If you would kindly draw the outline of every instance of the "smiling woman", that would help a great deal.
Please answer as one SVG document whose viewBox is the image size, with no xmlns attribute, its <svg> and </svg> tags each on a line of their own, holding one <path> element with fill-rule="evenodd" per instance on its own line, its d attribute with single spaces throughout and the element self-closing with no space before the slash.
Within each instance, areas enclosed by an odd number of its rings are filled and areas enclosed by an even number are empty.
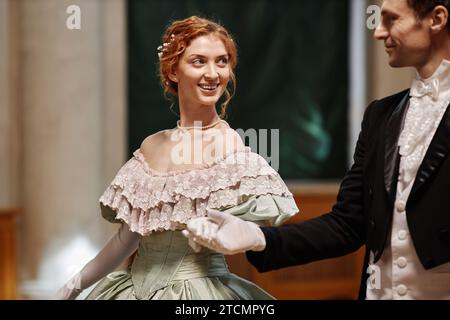
<svg viewBox="0 0 450 320">
<path fill-rule="evenodd" d="M 235 44 L 231 36 L 223 27 L 211 21 L 194 16 L 187 19 L 173 23 L 166 31 L 163 37 L 163 44 L 160 48 L 160 79 L 166 94 L 179 97 L 180 112 L 187 108 L 196 108 L 203 105 L 214 105 L 225 92 L 226 99 L 221 108 L 221 117 L 225 116 L 226 108 L 232 97 L 227 87 L 231 81 L 234 93 L 236 86 L 234 71 L 237 64 L 237 52 Z"/>
<path fill-rule="evenodd" d="M 169 76 L 170 80 L 177 84 L 180 102 L 180 108 L 183 110 L 194 105 L 202 106 L 215 105 L 215 103 L 225 91 L 230 78 L 230 69 L 228 65 L 228 55 L 225 47 L 222 41 L 213 35 L 207 35 L 195 39 L 186 50 L 176 69 Z"/>
<path fill-rule="evenodd" d="M 180 119 L 175 127 L 158 132 L 145 139 L 133 156 L 120 170 L 100 199 L 102 215 L 107 221 L 121 223 L 119 231 L 106 245 L 103 250 L 66 284 L 57 294 L 58 299 L 74 299 L 85 289 L 101 279 L 86 299 L 274 299 L 271 295 L 254 284 L 231 273 L 222 254 L 206 249 L 199 251 L 192 249 L 189 240 L 184 237 L 181 232 L 192 218 L 206 216 L 208 211 L 215 210 L 225 211 L 242 219 L 257 222 L 248 225 L 258 228 L 257 224 L 279 225 L 298 212 L 294 199 L 279 175 L 262 157 L 245 147 L 237 132 L 222 119 L 232 95 L 227 89 L 230 84 L 235 87 L 234 69 L 236 65 L 237 55 L 234 42 L 226 30 L 214 22 L 193 16 L 187 19 L 171 23 L 163 37 L 163 44 L 159 47 L 160 75 L 165 94 L 177 99 L 180 110 Z M 136 250 L 133 262 L 126 270 L 111 272 Z M 177 149 L 194 156 L 183 157 L 186 161 L 178 162 Z M 226 97 L 219 116 L 215 106 L 222 97 Z"/>
</svg>

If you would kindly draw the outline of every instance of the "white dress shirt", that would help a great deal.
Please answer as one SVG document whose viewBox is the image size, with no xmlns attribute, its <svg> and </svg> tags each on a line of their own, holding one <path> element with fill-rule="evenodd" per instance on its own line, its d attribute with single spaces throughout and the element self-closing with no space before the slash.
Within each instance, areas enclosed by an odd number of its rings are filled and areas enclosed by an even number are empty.
<svg viewBox="0 0 450 320">
<path fill-rule="evenodd" d="M 366 299 L 370 300 L 381 299 L 450 299 L 450 262 L 426 271 L 418 258 L 408 227 L 405 207 L 419 167 L 422 162 L 434 135 L 450 102 L 450 61 L 444 60 L 431 78 L 422 79 L 418 74 L 411 87 L 409 106 L 405 119 L 405 123 L 398 142 L 400 155 L 400 164 L 396 197 L 393 213 L 392 226 L 390 237 L 379 261 L 374 264 L 370 261 L 371 278 L 368 283 L 366 294 Z M 373 279 L 378 275 L 380 279 Z"/>
</svg>

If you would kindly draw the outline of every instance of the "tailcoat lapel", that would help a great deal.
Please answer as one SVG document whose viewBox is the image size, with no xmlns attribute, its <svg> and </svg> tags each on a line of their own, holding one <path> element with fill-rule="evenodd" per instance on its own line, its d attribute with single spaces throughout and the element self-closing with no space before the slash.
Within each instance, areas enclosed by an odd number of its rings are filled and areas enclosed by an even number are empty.
<svg viewBox="0 0 450 320">
<path fill-rule="evenodd" d="M 402 130 L 409 103 L 409 91 L 407 91 L 405 95 L 397 105 L 387 121 L 384 132 L 384 181 L 385 189 L 391 201 L 393 201 L 395 197 L 396 183 L 397 185 L 400 159 L 398 143 L 399 137 Z"/>
</svg>

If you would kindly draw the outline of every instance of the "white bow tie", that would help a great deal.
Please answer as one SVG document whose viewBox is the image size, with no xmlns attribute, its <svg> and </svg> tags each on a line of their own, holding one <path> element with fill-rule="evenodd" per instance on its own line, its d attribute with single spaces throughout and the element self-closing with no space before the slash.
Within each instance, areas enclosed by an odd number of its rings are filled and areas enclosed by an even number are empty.
<svg viewBox="0 0 450 320">
<path fill-rule="evenodd" d="M 415 97 L 419 98 L 427 95 L 431 96 L 434 100 L 437 100 L 439 95 L 439 79 L 435 79 L 429 83 L 424 83 L 423 81 L 419 80 L 414 80 L 411 88 L 410 95 L 411 97 Z"/>
</svg>

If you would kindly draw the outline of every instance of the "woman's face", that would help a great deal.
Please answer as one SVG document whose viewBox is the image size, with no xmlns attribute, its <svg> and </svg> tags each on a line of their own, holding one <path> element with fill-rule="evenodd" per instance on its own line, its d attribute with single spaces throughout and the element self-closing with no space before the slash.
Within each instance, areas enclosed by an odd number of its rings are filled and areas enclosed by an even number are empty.
<svg viewBox="0 0 450 320">
<path fill-rule="evenodd" d="M 182 55 L 173 75 L 170 79 L 178 83 L 178 94 L 180 101 L 180 106 L 214 106 L 226 90 L 227 85 L 230 79 L 230 67 L 228 54 L 223 42 L 217 37 L 213 35 L 201 36 L 193 40 Z"/>
</svg>

